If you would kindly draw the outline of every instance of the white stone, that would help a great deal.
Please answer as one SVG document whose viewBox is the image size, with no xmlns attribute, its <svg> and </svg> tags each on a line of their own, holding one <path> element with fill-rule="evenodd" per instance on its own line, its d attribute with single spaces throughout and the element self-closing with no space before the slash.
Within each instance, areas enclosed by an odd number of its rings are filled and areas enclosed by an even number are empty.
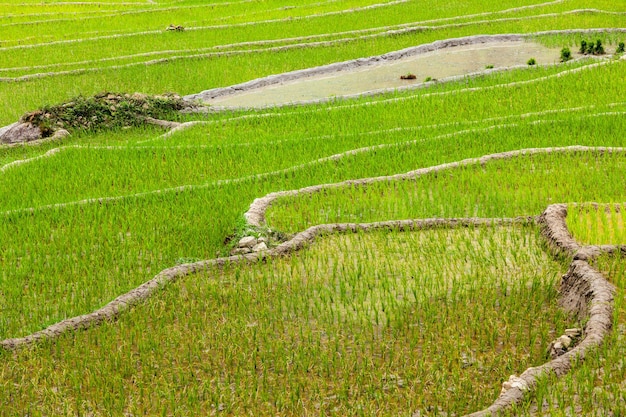
<svg viewBox="0 0 626 417">
<path fill-rule="evenodd" d="M 515 375 L 511 375 L 508 381 L 503 382 L 502 387 L 502 393 L 503 393 L 513 388 L 517 388 L 521 390 L 522 391 L 526 391 L 530 388 L 529 387 L 526 381 L 521 378 L 520 378 Z"/>
<path fill-rule="evenodd" d="M 253 236 L 246 236 L 241 239 L 238 243 L 238 247 L 241 248 L 250 248 L 254 247 L 258 243 L 256 238 Z"/>
<path fill-rule="evenodd" d="M 557 343 L 559 343 L 565 348 L 569 348 L 572 343 L 572 339 L 568 336 L 567 335 L 564 335 L 560 336 Z"/>
<path fill-rule="evenodd" d="M 265 242 L 260 242 L 251 249 L 255 252 L 266 251 L 268 248 Z"/>
<path fill-rule="evenodd" d="M 251 252 L 251 249 L 249 248 L 236 248 L 231 251 L 231 255 L 243 255 L 247 254 Z"/>
<path fill-rule="evenodd" d="M 581 335 L 582 335 L 582 329 L 578 328 L 569 328 L 571 329 L 566 329 L 564 333 L 571 338 L 573 337 L 577 337 Z"/>
<path fill-rule="evenodd" d="M 64 129 L 60 129 L 56 130 L 51 138 L 54 139 L 60 139 L 66 137 L 70 135 L 69 131 L 68 131 Z"/>
</svg>

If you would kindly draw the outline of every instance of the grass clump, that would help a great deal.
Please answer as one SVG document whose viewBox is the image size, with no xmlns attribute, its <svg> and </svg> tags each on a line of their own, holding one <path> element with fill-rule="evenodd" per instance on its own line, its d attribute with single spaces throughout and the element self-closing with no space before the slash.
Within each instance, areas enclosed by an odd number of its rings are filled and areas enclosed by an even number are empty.
<svg viewBox="0 0 626 417">
<path fill-rule="evenodd" d="M 566 62 L 572 59 L 572 57 L 571 50 L 567 47 L 565 47 L 561 49 L 560 56 L 560 61 L 562 62 Z"/>
<path fill-rule="evenodd" d="M 174 118 L 177 112 L 189 106 L 176 94 L 154 95 L 148 95 L 139 93 L 129 94 L 103 92 L 90 97 L 79 96 L 65 103 L 58 105 L 46 106 L 38 110 L 26 114 L 21 118 L 21 122 L 29 122 L 40 128 L 43 136 L 50 136 L 56 129 L 79 130 L 97 130 L 138 126 L 146 123 L 147 118 L 161 119 Z"/>
<path fill-rule="evenodd" d="M 596 42 L 588 42 L 584 40 L 581 41 L 581 46 L 578 52 L 584 55 L 601 55 L 605 54 L 605 52 L 601 39 L 597 39 Z"/>
</svg>

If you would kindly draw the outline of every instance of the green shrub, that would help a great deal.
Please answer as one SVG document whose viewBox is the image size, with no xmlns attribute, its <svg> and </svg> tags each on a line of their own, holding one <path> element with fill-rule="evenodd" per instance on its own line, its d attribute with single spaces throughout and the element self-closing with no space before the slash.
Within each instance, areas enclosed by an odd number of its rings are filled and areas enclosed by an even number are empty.
<svg viewBox="0 0 626 417">
<path fill-rule="evenodd" d="M 600 39 L 599 38 L 596 42 L 593 53 L 595 55 L 600 55 L 605 54 L 605 52 L 602 43 Z"/>
<path fill-rule="evenodd" d="M 624 53 L 625 50 L 625 46 L 624 42 L 619 42 L 618 46 L 616 50 L 616 53 Z"/>
<path fill-rule="evenodd" d="M 572 59 L 571 52 L 569 48 L 568 47 L 564 47 L 561 51 L 560 57 L 560 61 L 562 62 L 566 62 Z"/>
<path fill-rule="evenodd" d="M 137 93 L 133 94 L 121 94 L 105 92 L 91 97 L 79 96 L 64 104 L 52 106 L 47 106 L 41 109 L 22 116 L 21 120 L 29 122 L 40 127 L 45 136 L 57 128 L 62 128 L 70 130 L 82 129 L 91 130 L 117 128 L 128 126 L 137 126 L 145 123 L 145 118 L 150 117 L 158 119 L 167 119 L 175 117 L 176 112 L 187 106 L 179 96 L 173 95 L 151 96 Z"/>
<path fill-rule="evenodd" d="M 586 54 L 601 55 L 606 54 L 602 44 L 602 42 L 599 38 L 596 42 L 588 42 L 584 40 L 581 41 L 581 45 L 579 51 L 582 54 Z"/>
<path fill-rule="evenodd" d="M 530 58 L 527 62 L 527 63 L 529 66 L 533 66 L 536 65 L 536 61 L 535 58 Z"/>
</svg>

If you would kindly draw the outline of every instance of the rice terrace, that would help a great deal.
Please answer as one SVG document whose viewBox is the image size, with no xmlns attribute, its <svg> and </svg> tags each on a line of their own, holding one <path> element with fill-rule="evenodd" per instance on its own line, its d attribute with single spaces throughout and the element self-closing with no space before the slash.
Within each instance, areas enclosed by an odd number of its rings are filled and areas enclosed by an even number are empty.
<svg viewBox="0 0 626 417">
<path fill-rule="evenodd" d="M 104 0 L 98 1 L 0 0 L 0 416 L 624 416 L 626 411 L 626 0 L 464 0 L 453 2 L 413 0 Z"/>
</svg>

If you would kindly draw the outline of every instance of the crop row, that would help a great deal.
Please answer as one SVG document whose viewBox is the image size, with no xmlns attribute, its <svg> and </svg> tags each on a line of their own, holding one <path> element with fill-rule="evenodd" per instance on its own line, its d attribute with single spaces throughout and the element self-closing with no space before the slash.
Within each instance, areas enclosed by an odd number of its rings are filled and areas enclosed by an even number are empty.
<svg viewBox="0 0 626 417">
<path fill-rule="evenodd" d="M 534 226 L 514 226 L 411 232 L 387 231 L 323 237 L 299 253 L 254 264 L 241 262 L 187 276 L 112 321 L 16 352 L 0 352 L 0 415 L 108 415 L 305 414 L 344 415 L 467 413 L 493 402 L 505 377 L 545 361 L 546 346 L 566 328 L 584 326 L 558 309 L 556 285 L 565 266 L 548 255 Z M 76 133 L 62 142 L 0 149 L 0 339 L 27 335 L 66 318 L 91 312 L 171 266 L 224 255 L 247 229 L 242 215 L 254 199 L 274 191 L 403 172 L 507 150 L 574 145 L 623 147 L 625 129 L 623 88 L 626 60 L 586 59 L 562 65 L 514 70 L 414 90 L 319 105 L 179 117 L 195 126 L 168 134 L 153 127 Z M 27 110 L 102 91 L 192 94 L 274 73 L 387 52 L 436 40 L 479 33 L 526 33 L 552 29 L 623 27 L 625 0 L 484 1 L 425 6 L 413 1 L 303 1 L 294 7 L 284 0 L 217 2 L 189 0 L 152 3 L 104 2 L 0 5 L 0 63 L 0 121 L 0 125 L 14 121 Z M 268 224 L 283 235 L 320 223 L 439 217 L 538 215 L 550 202 L 625 202 L 626 153 L 587 151 L 526 156 L 445 170 L 408 181 L 393 181 L 278 199 L 268 213 Z M 617 285 L 614 335 L 563 381 L 543 380 L 534 395 L 513 412 L 532 412 L 533 400 L 552 413 L 623 411 L 625 302 L 623 259 L 600 258 L 595 264 Z M 569 224 L 579 240 L 616 243 L 624 238 L 622 214 L 570 210 Z M 535 35 L 542 44 L 561 47 L 598 37 L 606 47 L 624 40 L 623 31 Z M 11 77 L 49 72 L 44 76 L 15 82 Z M 182 31 L 164 31 L 169 23 L 185 26 Z"/>
<path fill-rule="evenodd" d="M 598 1 L 584 3 L 571 1 L 565 6 L 562 1 L 550 1 L 546 2 L 528 1 L 522 2 L 502 1 L 497 4 L 484 1 L 474 1 L 453 9 L 448 6 L 435 4 L 428 8 L 420 7 L 406 0 L 384 1 L 305 1 L 295 4 L 283 0 L 262 2 L 240 1 L 208 4 L 199 2 L 195 4 L 177 5 L 164 4 L 134 7 L 119 4 L 114 11 L 109 7 L 88 10 L 87 4 L 81 5 L 80 10 L 69 4 L 58 6 L 65 15 L 56 14 L 47 10 L 39 15 L 30 12 L 22 5 L 19 14 L 12 14 L 11 6 L 3 5 L 4 19 L 0 23 L 0 33 L 4 32 L 3 45 L 35 45 L 63 41 L 114 35 L 139 36 L 145 33 L 156 33 L 173 23 L 180 25 L 187 31 L 209 26 L 261 26 L 291 19 L 317 19 L 323 23 L 315 25 L 323 29 L 325 17 L 340 14 L 358 14 L 358 12 L 385 9 L 389 15 L 376 22 L 396 24 L 407 22 L 426 24 L 437 24 L 515 14 L 521 16 L 587 7 L 609 10 L 621 10 L 614 4 Z M 33 28 L 39 33 L 42 37 L 34 37 Z M 360 24 L 369 23 L 370 19 L 364 18 Z M 36 9 L 41 11 L 41 5 L 36 5 Z M 63 29 L 58 26 L 62 21 Z M 399 12 L 405 12 L 404 17 Z"/>
<path fill-rule="evenodd" d="M 455 23 L 444 20 L 441 25 L 423 30 L 409 30 L 402 18 L 415 15 L 415 5 L 408 2 L 378 8 L 309 19 L 294 19 L 259 25 L 227 26 L 221 29 L 192 30 L 181 33 L 167 33 L 159 26 L 155 33 L 143 35 L 146 39 L 125 36 L 113 38 L 34 45 L 26 47 L 7 47 L 0 50 L 3 66 L 0 70 L 0 97 L 4 97 L 0 111 L 2 123 L 12 122 L 25 112 L 46 104 L 54 104 L 80 94 L 91 95 L 103 90 L 154 93 L 173 91 L 183 94 L 195 93 L 207 88 L 228 85 L 265 75 L 382 53 L 445 38 L 464 36 L 476 33 L 496 33 L 519 32 L 521 24 L 524 32 L 540 31 L 548 27 L 556 29 L 595 27 L 620 27 L 623 15 L 600 12 L 576 12 L 513 17 L 494 22 L 483 15 L 475 21 Z M 616 35 L 599 35 L 607 46 L 621 39 Z M 14 77 L 40 74 L 44 78 L 29 78 L 13 83 Z M 274 48 L 282 46 L 288 47 L 281 53 Z M 388 32 L 390 28 L 405 31 L 401 33 Z M 530 13 L 539 9 L 529 9 L 520 13 Z M 573 43 L 574 36 L 568 42 Z"/>
<path fill-rule="evenodd" d="M 169 137 L 146 142 L 155 132 L 136 130 L 129 134 L 104 132 L 77 138 L 48 158 L 5 169 L 0 177 L 3 210 L 29 208 L 90 198 L 122 196 L 181 186 L 209 186 L 219 180 L 242 178 L 254 179 L 254 175 L 279 176 L 302 164 L 301 169 L 328 166 L 339 161 L 363 158 L 375 153 L 396 153 L 400 148 L 406 158 L 428 151 L 420 166 L 526 147 L 574 144 L 620 146 L 623 127 L 621 92 L 613 80 L 621 76 L 625 65 L 617 63 L 589 70 L 600 80 L 592 87 L 581 82 L 577 74 L 516 86 L 509 83 L 495 84 L 498 80 L 476 80 L 466 89 L 459 83 L 449 91 L 408 93 L 388 99 L 382 98 L 365 105 L 331 105 L 289 110 L 268 117 L 232 118 L 186 130 Z M 47 145 L 41 148 L 3 149 L 8 164 L 27 155 L 42 155 L 54 145 Z M 368 170 L 377 175 L 406 171 L 416 168 L 415 163 L 408 160 L 395 166 L 390 164 L 374 171 L 372 166 L 355 176 L 368 176 Z M 558 94 L 565 84 L 571 90 L 571 94 Z M 274 154 L 286 154 L 288 158 L 274 159 Z M 523 80 L 529 73 L 522 70 L 519 75 Z M 116 178 L 111 182 L 109 173 L 116 172 Z M 38 193 L 42 186 L 49 191 Z M 500 135 L 500 140 L 489 139 Z"/>
<path fill-rule="evenodd" d="M 564 146 L 573 144 L 623 146 L 624 120 L 618 90 L 611 81 L 620 75 L 624 65 L 617 63 L 589 70 L 597 79 L 599 90 L 580 83 L 574 73 L 531 86 L 488 88 L 494 81 L 473 80 L 486 88 L 468 91 L 451 88 L 451 94 L 407 94 L 355 107 L 326 105 L 311 109 L 293 109 L 273 117 L 232 118 L 180 133 L 150 147 L 131 143 L 155 134 L 138 130 L 85 135 L 75 140 L 87 147 L 68 148 L 46 158 L 5 170 L 0 176 L 3 195 L 2 250 L 2 278 L 7 288 L 2 294 L 4 336 L 18 336 L 37 330 L 66 316 L 88 312 L 182 259 L 207 259 L 224 250 L 223 241 L 252 200 L 268 192 L 371 176 L 393 174 L 431 165 L 525 147 Z M 484 170 L 469 167 L 454 173 L 450 184 L 434 176 L 412 183 L 402 183 L 389 190 L 382 186 L 336 196 L 315 196 L 303 205 L 296 201 L 277 205 L 268 218 L 281 229 L 296 231 L 307 225 L 342 220 L 446 216 L 491 216 L 539 214 L 550 201 L 618 201 L 623 198 L 620 171 L 623 167 L 623 154 L 595 158 L 589 155 L 536 157 L 488 165 Z M 117 197 L 110 201 L 47 207 L 84 198 Z M 562 94 L 559 102 L 537 100 L 537 93 L 551 101 L 554 92 L 572 84 L 571 97 Z M 511 182 L 510 188 L 498 188 L 500 169 Z M 577 190 L 577 169 L 584 173 L 580 178 L 591 186 Z M 431 187 L 438 197 L 423 199 L 423 192 Z M 352 150 L 374 145 L 385 145 L 351 155 Z M 20 147 L 5 150 L 7 156 L 24 152 Z M 316 160 L 343 152 L 340 159 Z M 564 184 L 553 189 L 554 177 Z M 55 302 L 40 303 L 40 296 Z M 430 118 L 431 127 L 420 127 Z M 96 143 L 115 144 L 111 149 Z M 124 139 L 132 145 L 119 147 Z"/>
<path fill-rule="evenodd" d="M 66 317 L 88 312 L 148 279 L 164 268 L 191 259 L 207 259 L 223 248 L 223 237 L 229 234 L 249 202 L 261 193 L 338 179 L 337 174 L 351 178 L 353 170 L 348 163 L 338 173 L 335 166 L 270 180 L 254 181 L 135 199 L 6 215 L 0 227 L 2 270 L 2 336 L 24 335 Z M 555 201 L 605 201 L 623 198 L 624 185 L 620 175 L 626 162 L 624 154 L 600 155 L 588 153 L 573 155 L 549 155 L 521 158 L 506 162 L 494 162 L 481 167 L 462 168 L 442 175 L 426 176 L 416 181 L 376 185 L 278 202 L 268 215 L 270 226 L 285 230 L 301 230 L 305 225 L 341 221 L 353 222 L 384 219 L 475 216 L 490 217 L 539 214 L 546 205 Z M 393 154 L 368 156 L 368 161 L 388 161 Z M 353 167 L 361 167 L 362 161 L 356 160 Z"/>
<path fill-rule="evenodd" d="M 616 288 L 613 325 L 613 330 L 602 346 L 576 364 L 574 370 L 560 379 L 548 377 L 541 380 L 532 397 L 508 411 L 505 415 L 526 416 L 536 416 L 539 409 L 542 413 L 557 417 L 576 415 L 598 416 L 611 414 L 616 415 L 626 412 L 624 395 L 625 391 L 626 371 L 624 356 L 626 345 L 626 259 L 622 256 L 603 256 L 594 261 L 594 266 L 606 276 Z M 590 222 L 590 227 L 598 231 L 598 225 Z"/>
<path fill-rule="evenodd" d="M 213 410 L 237 415 L 252 410 L 260 414 L 302 414 L 308 410 L 341 415 L 401 414 L 445 410 L 463 414 L 490 403 L 500 389 L 496 378 L 544 361 L 545 348 L 553 336 L 572 324 L 557 307 L 555 286 L 560 267 L 540 249 L 538 232 L 532 228 L 480 228 L 410 232 L 385 231 L 323 238 L 309 249 L 293 256 L 250 265 L 239 264 L 206 271 L 181 281 L 112 323 L 87 332 L 65 336 L 36 350 L 16 352 L 13 360 L 0 363 L 1 384 L 0 399 L 6 413 L 47 412 L 108 414 L 112 413 L 193 415 Z"/>
</svg>

